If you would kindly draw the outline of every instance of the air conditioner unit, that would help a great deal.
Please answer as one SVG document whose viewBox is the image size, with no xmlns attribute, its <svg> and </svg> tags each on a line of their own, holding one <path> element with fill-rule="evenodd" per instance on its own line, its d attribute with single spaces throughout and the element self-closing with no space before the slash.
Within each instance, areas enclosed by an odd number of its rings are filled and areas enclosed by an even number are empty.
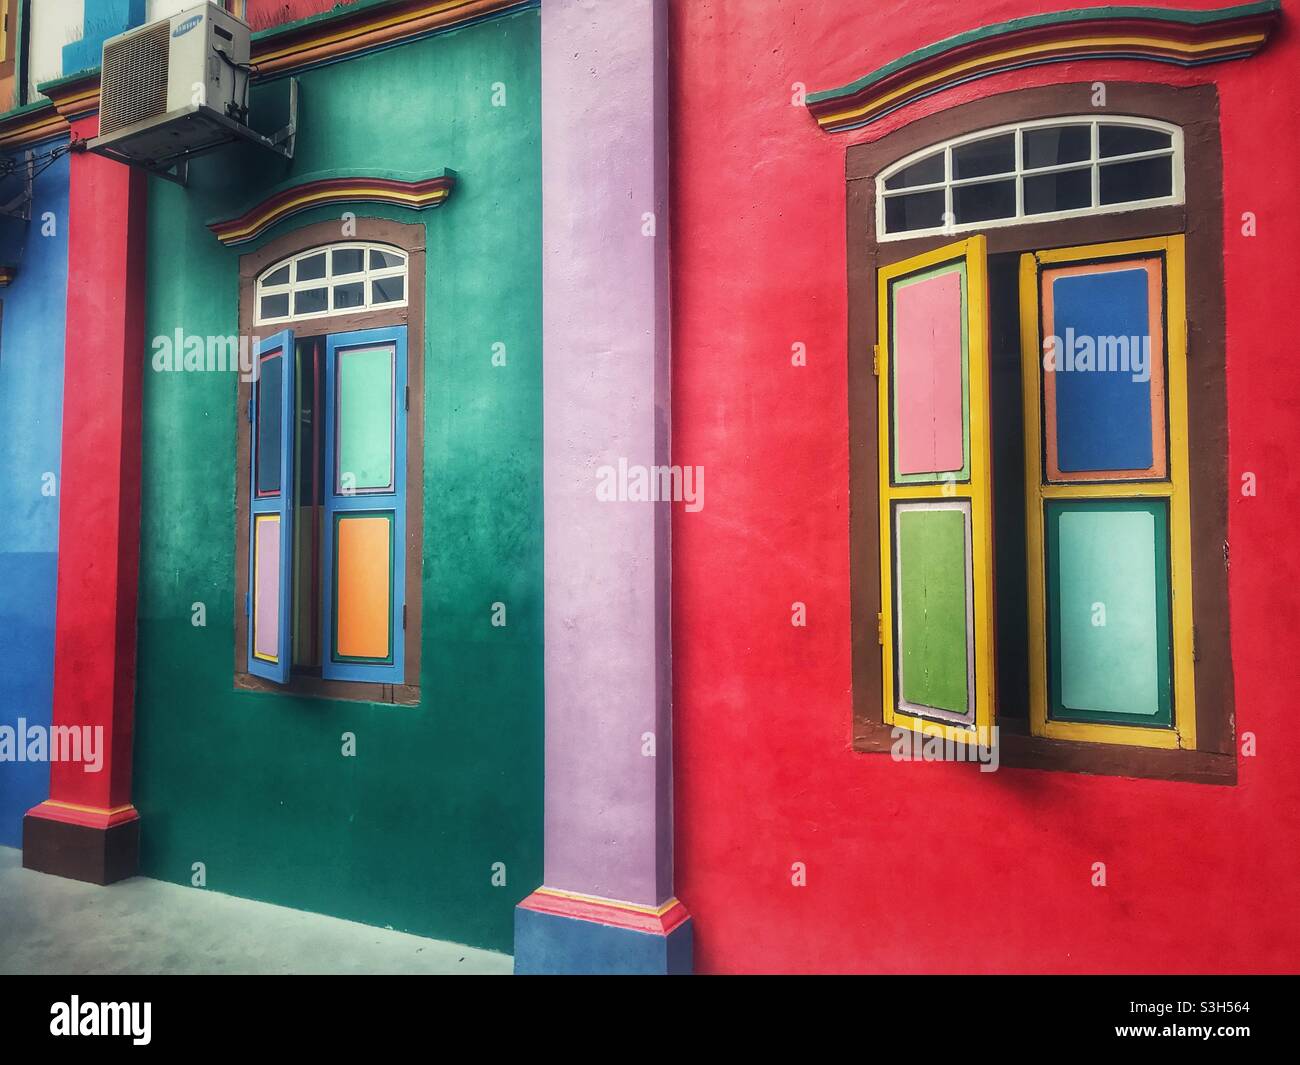
<svg viewBox="0 0 1300 1065">
<path fill-rule="evenodd" d="M 160 21 L 125 32 L 104 42 L 102 55 L 99 135 L 87 145 L 89 150 L 168 176 L 167 167 L 183 164 L 190 158 L 236 141 L 249 141 L 291 157 L 295 122 L 292 114 L 289 127 L 269 139 L 248 124 L 248 98 L 250 74 L 250 26 L 214 3 L 205 3 Z M 296 111 L 296 82 L 292 92 L 291 111 Z"/>
</svg>

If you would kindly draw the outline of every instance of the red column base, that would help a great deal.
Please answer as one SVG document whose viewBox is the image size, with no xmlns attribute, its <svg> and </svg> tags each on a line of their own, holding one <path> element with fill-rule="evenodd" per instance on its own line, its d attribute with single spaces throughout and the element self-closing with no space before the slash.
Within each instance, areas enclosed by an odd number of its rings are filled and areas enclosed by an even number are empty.
<svg viewBox="0 0 1300 1065">
<path fill-rule="evenodd" d="M 140 823 L 138 813 L 131 804 L 108 812 L 48 800 L 25 814 L 23 825 L 23 868 L 100 885 L 106 885 L 137 875 L 139 863 Z"/>
</svg>

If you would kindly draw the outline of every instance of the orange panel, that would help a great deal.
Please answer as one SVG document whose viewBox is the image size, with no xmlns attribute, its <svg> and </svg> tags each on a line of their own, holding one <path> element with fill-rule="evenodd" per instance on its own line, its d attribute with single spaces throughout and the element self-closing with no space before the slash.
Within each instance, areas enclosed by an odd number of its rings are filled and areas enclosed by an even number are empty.
<svg viewBox="0 0 1300 1065">
<path fill-rule="evenodd" d="M 340 517 L 337 526 L 337 655 L 349 658 L 387 659 L 390 653 L 391 521 L 387 516 Z"/>
</svg>

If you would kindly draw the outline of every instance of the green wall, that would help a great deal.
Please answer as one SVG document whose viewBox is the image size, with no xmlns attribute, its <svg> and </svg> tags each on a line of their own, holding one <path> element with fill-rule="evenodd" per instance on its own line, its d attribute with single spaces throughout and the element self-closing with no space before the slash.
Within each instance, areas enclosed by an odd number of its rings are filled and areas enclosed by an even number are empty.
<svg viewBox="0 0 1300 1065">
<path fill-rule="evenodd" d="M 145 374 L 142 540 L 134 795 L 143 820 L 143 875 L 189 885 L 195 861 L 206 865 L 207 889 L 509 952 L 513 906 L 542 880 L 542 591 L 539 21 L 535 8 L 301 75 L 301 129 L 292 165 L 238 149 L 192 163 L 188 189 L 150 179 L 147 335 L 237 333 L 237 257 L 257 247 L 221 248 L 204 223 L 241 212 L 281 181 L 308 174 L 389 171 L 423 177 L 446 166 L 458 171 L 459 185 L 445 206 L 421 213 L 366 204 L 315 210 L 279 224 L 262 241 L 347 211 L 427 224 L 427 275 L 422 704 L 410 707 L 234 691 L 236 378 L 228 373 Z M 283 93 L 282 82 L 257 89 L 253 111 Z M 490 625 L 495 601 L 507 603 L 507 626 Z M 356 758 L 341 756 L 343 732 L 357 735 Z M 506 344 L 508 366 L 492 367 L 492 346 Z M 206 604 L 206 628 L 192 625 L 192 603 Z M 506 86 L 506 107 L 492 106 L 496 82 Z M 496 862 L 506 865 L 506 886 L 491 884 Z"/>
</svg>

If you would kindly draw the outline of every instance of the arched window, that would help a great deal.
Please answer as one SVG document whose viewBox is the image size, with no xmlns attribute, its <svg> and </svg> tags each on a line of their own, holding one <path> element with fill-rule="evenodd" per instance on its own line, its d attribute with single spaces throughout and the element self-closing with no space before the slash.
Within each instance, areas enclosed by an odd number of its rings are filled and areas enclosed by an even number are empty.
<svg viewBox="0 0 1300 1065">
<path fill-rule="evenodd" d="M 345 313 L 361 313 L 371 309 L 403 307 L 407 302 L 407 253 L 396 247 L 366 242 L 347 242 L 311 249 L 275 263 L 258 277 L 256 293 L 256 325 L 264 325 Z"/>
<path fill-rule="evenodd" d="M 336 242 L 337 221 L 324 221 L 292 230 L 240 259 L 240 333 L 253 337 L 257 372 L 240 380 L 236 403 L 241 420 L 237 454 L 236 504 L 240 527 L 236 540 L 235 683 L 239 688 L 412 705 L 419 703 L 421 623 L 425 225 L 369 218 L 360 221 L 365 239 Z"/>
<path fill-rule="evenodd" d="M 1216 89 L 1110 81 L 1105 88 L 1113 112 L 1087 112 L 1091 84 L 1050 85 L 994 94 L 927 115 L 846 150 L 850 455 L 855 750 L 895 752 L 896 730 L 979 746 L 1000 729 L 1000 764 L 1189 780 L 1236 780 L 1223 556 L 1226 410 L 1222 273 L 1222 170 Z"/>
<path fill-rule="evenodd" d="M 1109 116 L 1104 119 L 1081 116 L 1032 121 L 980 131 L 913 153 L 886 169 L 877 179 L 877 235 L 881 241 L 1075 217 L 1184 202 L 1182 132 L 1177 126 L 1149 119 Z"/>
</svg>

